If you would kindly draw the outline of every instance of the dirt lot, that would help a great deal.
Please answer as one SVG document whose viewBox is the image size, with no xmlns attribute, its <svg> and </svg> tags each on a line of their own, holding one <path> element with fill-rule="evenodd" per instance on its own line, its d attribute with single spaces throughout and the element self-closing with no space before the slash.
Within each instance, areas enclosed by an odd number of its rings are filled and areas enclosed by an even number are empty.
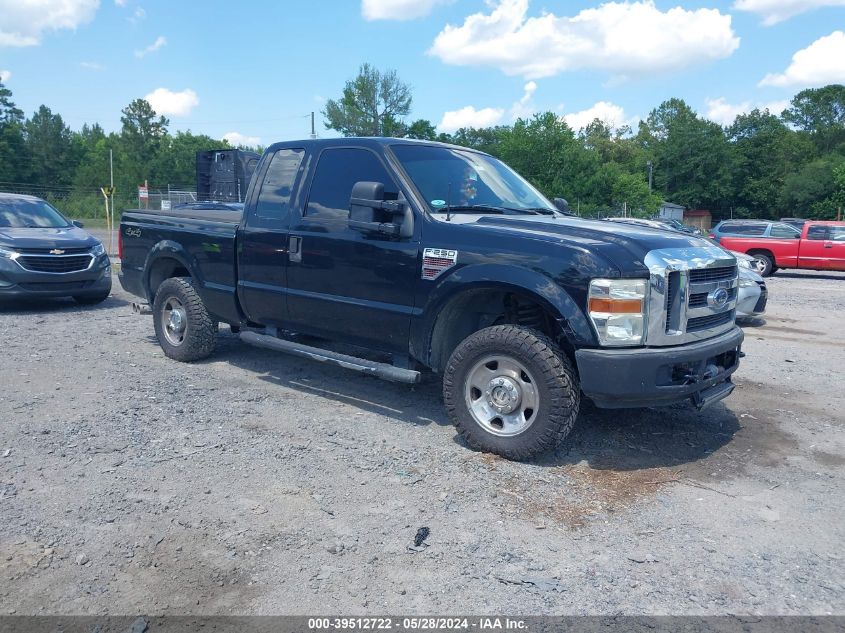
<svg viewBox="0 0 845 633">
<path fill-rule="evenodd" d="M 512 463 L 463 447 L 445 418 L 437 379 L 411 388 L 243 346 L 229 333 L 221 334 L 218 352 L 206 362 L 186 366 L 164 358 L 153 336 L 151 318 L 132 315 L 122 289 L 99 308 L 80 308 L 69 302 L 0 307 L 0 385 L 0 614 L 271 613 L 562 613 L 845 614 L 845 494 L 845 405 L 844 274 L 780 273 L 770 281 L 771 297 L 766 323 L 746 328 L 745 358 L 733 397 L 701 414 L 687 409 L 603 412 L 587 406 L 566 446 L 533 464 Z M 413 549 L 414 536 L 422 525 L 431 530 L 423 546 Z"/>
</svg>

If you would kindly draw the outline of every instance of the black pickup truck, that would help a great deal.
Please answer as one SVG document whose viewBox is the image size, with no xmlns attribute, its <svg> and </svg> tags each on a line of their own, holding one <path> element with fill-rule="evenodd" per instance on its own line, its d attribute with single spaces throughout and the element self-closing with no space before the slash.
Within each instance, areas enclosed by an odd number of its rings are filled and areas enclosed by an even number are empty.
<svg viewBox="0 0 845 633">
<path fill-rule="evenodd" d="M 335 364 L 396 381 L 417 382 L 423 369 L 443 374 L 443 398 L 452 421 L 471 446 L 521 460 L 553 447 L 572 430 L 583 394 L 601 408 L 648 407 L 689 400 L 700 408 L 730 395 L 744 337 L 734 323 L 738 271 L 734 257 L 694 236 L 565 216 L 518 174 L 490 155 L 460 147 L 399 139 L 364 138 L 297 141 L 273 144 L 263 156 L 252 179 L 243 211 L 189 209 L 169 212 L 126 211 L 121 218 L 121 285 L 150 305 L 159 343 L 168 357 L 187 362 L 208 356 L 214 349 L 218 323 L 227 323 L 248 343 Z M 320 347 L 303 344 L 294 333 L 328 341 Z M 353 349 L 355 353 L 337 352 L 337 343 Z"/>
</svg>

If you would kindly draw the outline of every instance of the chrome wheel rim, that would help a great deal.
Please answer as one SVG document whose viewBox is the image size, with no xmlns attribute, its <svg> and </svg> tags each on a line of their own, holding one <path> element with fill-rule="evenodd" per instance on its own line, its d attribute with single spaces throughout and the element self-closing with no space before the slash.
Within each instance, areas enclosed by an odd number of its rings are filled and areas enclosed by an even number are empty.
<svg viewBox="0 0 845 633">
<path fill-rule="evenodd" d="M 522 363 L 511 357 L 502 355 L 489 355 L 478 361 L 468 373 L 465 390 L 465 398 L 468 409 L 476 422 L 485 430 L 497 436 L 509 437 L 524 433 L 536 419 L 540 401 L 537 384 L 528 370 Z"/>
<path fill-rule="evenodd" d="M 182 344 L 185 338 L 187 327 L 187 313 L 182 303 L 176 297 L 170 297 L 164 303 L 162 310 L 162 319 L 163 329 L 165 337 L 170 344 L 174 346 L 178 346 Z"/>
</svg>

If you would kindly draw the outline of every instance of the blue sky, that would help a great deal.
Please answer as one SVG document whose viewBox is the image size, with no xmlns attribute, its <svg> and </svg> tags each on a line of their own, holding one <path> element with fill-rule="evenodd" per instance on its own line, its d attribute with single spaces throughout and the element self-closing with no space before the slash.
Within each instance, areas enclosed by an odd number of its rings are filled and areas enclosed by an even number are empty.
<svg viewBox="0 0 845 633">
<path fill-rule="evenodd" d="M 778 110 L 800 89 L 845 81 L 845 0 L 764 0 L 589 3 L 557 0 L 329 0 L 318 2 L 180 2 L 157 0 L 40 0 L 0 0 L 0 74 L 27 116 L 44 102 L 76 129 L 86 122 L 100 122 L 108 131 L 119 128 L 120 109 L 134 98 L 148 96 L 171 120 L 171 128 L 262 143 L 308 136 L 310 111 L 317 111 L 318 134 L 328 136 L 319 113 L 326 98 L 336 98 L 362 62 L 393 69 L 414 88 L 413 118 L 427 118 L 447 131 L 461 124 L 509 123 L 516 116 L 544 110 L 556 110 L 577 128 L 596 114 L 614 124 L 633 123 L 666 98 L 681 97 L 700 113 L 725 124 L 738 112 L 762 105 Z"/>
</svg>

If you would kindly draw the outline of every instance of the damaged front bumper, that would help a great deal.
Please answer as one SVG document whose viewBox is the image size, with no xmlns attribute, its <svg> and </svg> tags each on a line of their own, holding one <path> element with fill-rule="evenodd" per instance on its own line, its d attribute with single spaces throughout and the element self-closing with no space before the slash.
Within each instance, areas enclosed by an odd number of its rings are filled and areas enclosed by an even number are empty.
<svg viewBox="0 0 845 633">
<path fill-rule="evenodd" d="M 730 377 L 738 367 L 744 335 L 737 326 L 727 332 L 711 339 L 675 347 L 658 347 L 631 349 L 582 349 L 575 352 L 582 390 L 598 406 L 604 408 L 630 408 L 668 405 L 689 400 L 699 409 L 719 401 L 730 395 L 734 387 Z"/>
</svg>

